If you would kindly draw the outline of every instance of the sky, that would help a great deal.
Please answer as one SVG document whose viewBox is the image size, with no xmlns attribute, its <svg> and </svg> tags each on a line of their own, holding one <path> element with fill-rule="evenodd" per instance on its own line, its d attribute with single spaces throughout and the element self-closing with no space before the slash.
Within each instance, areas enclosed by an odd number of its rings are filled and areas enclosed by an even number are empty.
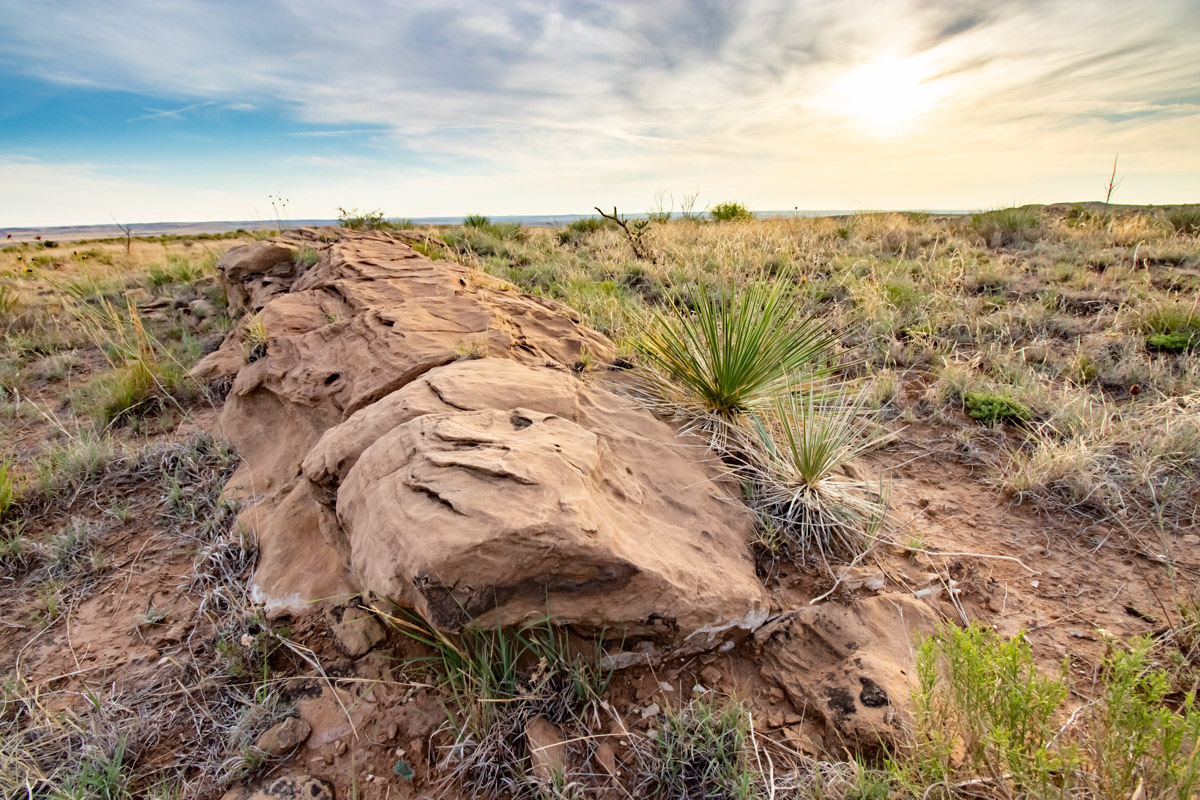
<svg viewBox="0 0 1200 800">
<path fill-rule="evenodd" d="M 1117 203 L 1200 203 L 1200 0 L 960 0 L 848 0 L 445 2 L 382 0 L 211 2 L 179 0 L 0 0 L 0 227 L 134 222 L 273 219 L 271 196 L 284 198 L 290 218 L 332 218 L 339 206 L 381 210 L 390 217 L 586 213 L 596 204 L 636 213 L 699 192 L 697 207 L 734 200 L 756 209 L 977 209 L 1017 203 L 1100 200 L 1118 153 Z"/>
</svg>

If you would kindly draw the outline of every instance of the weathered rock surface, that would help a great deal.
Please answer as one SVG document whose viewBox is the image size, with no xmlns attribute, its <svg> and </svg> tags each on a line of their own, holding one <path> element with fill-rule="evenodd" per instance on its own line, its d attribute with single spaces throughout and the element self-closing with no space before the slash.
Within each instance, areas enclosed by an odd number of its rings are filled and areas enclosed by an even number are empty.
<svg viewBox="0 0 1200 800">
<path fill-rule="evenodd" d="M 248 309 L 252 311 L 259 309 L 273 297 L 287 290 L 297 271 L 297 266 L 294 262 L 295 247 L 276 241 L 262 241 L 230 250 L 222 259 L 220 265 L 222 282 L 225 288 L 230 310 L 236 312 Z"/>
<path fill-rule="evenodd" d="M 745 634 L 765 621 L 767 604 L 749 550 L 751 516 L 716 484 L 718 470 L 668 426 L 574 369 L 586 353 L 601 368 L 615 357 L 613 345 L 561 304 L 521 294 L 508 284 L 457 264 L 431 261 L 384 233 L 344 234 L 333 244 L 303 233 L 230 251 L 220 263 L 229 290 L 266 330 L 268 345 L 252 347 L 249 318 L 193 370 L 200 378 L 232 380 L 219 426 L 245 459 L 226 492 L 249 503 L 238 520 L 256 534 L 261 548 L 253 595 L 273 612 L 312 608 L 316 602 L 368 591 L 414 606 L 439 626 L 453 629 L 471 617 L 481 624 L 510 623 L 550 613 L 557 621 L 697 650 Z M 319 251 L 315 266 L 298 265 L 289 254 L 302 245 Z M 489 357 L 463 360 L 459 354 L 485 352 Z"/>
<path fill-rule="evenodd" d="M 386 633 L 381 625 L 369 611 L 352 605 L 343 611 L 340 622 L 332 626 L 331 632 L 339 648 L 349 656 L 357 658 L 365 654 L 386 638 Z"/>
<path fill-rule="evenodd" d="M 332 787 L 327 781 L 308 775 L 291 775 L 277 778 L 245 796 L 245 800 L 335 800 L 335 795 Z M 225 796 L 231 797 L 232 793 Z"/>
<path fill-rule="evenodd" d="M 272 727 L 263 733 L 256 742 L 256 747 L 271 756 L 280 756 L 286 754 L 300 745 L 309 737 L 311 730 L 309 723 L 298 717 L 290 717 Z"/>
<path fill-rule="evenodd" d="M 437 625 L 453 629 L 470 617 L 484 624 L 508 624 L 549 613 L 557 620 L 592 629 L 613 628 L 648 635 L 667 633 L 708 647 L 711 638 L 752 629 L 766 619 L 766 603 L 745 544 L 751 535 L 749 515 L 723 498 L 695 449 L 682 446 L 672 429 L 609 391 L 588 385 L 568 373 L 486 358 L 440 367 L 327 432 L 304 462 L 307 476 L 327 483 L 345 474 L 336 495 L 336 509 L 352 571 L 372 590 L 407 602 Z M 363 443 L 378 430 L 386 431 L 364 449 Z"/>
<path fill-rule="evenodd" d="M 853 751 L 870 750 L 901 741 L 909 721 L 906 711 L 913 675 L 915 633 L 932 634 L 938 618 L 926 604 L 907 595 L 886 593 L 844 605 L 831 602 L 790 611 L 756 632 L 753 639 L 760 645 L 760 670 L 765 678 L 780 684 L 793 706 L 819 716 L 826 728 L 827 747 L 833 752 L 844 747 Z"/>
</svg>

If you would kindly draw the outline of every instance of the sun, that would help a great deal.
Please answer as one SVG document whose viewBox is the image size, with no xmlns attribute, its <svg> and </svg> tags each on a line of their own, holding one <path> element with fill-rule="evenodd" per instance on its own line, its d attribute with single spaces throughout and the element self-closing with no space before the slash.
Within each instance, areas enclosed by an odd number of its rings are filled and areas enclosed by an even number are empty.
<svg viewBox="0 0 1200 800">
<path fill-rule="evenodd" d="M 892 137 L 910 132 L 935 104 L 936 94 L 927 66 L 911 58 L 882 58 L 856 66 L 833 83 L 821 104 L 826 111 L 849 120 L 867 133 L 881 137 Z"/>
</svg>

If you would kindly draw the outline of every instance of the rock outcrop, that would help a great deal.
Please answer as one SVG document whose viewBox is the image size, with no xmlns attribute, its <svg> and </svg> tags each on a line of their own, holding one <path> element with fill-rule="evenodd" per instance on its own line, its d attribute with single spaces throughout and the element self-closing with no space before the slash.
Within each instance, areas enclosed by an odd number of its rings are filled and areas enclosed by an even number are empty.
<svg viewBox="0 0 1200 800">
<path fill-rule="evenodd" d="M 344 234 L 333 244 L 300 235 L 232 250 L 220 263 L 231 297 L 255 312 L 193 370 L 198 377 L 232 380 L 219 425 L 245 459 L 226 491 L 249 502 L 239 521 L 257 534 L 261 552 L 254 593 L 271 610 L 301 610 L 318 601 L 366 591 L 414 607 L 440 628 L 511 623 L 546 616 L 587 631 L 617 631 L 629 641 L 656 640 L 679 650 L 700 650 L 744 635 L 765 621 L 767 603 L 749 551 L 751 516 L 718 485 L 719 470 L 667 425 L 604 386 L 603 375 L 615 356 L 612 342 L 584 326 L 574 311 L 457 264 L 432 261 L 383 233 Z M 315 266 L 282 262 L 281 251 L 307 244 L 320 252 Z M 266 352 L 250 338 L 267 332 Z"/>
<path fill-rule="evenodd" d="M 831 602 L 792 610 L 758 630 L 753 636 L 760 649 L 759 668 L 765 678 L 779 684 L 794 707 L 819 718 L 826 728 L 826 748 L 831 752 L 846 749 L 852 752 L 871 751 L 903 741 L 909 722 L 907 707 L 914 675 L 914 641 L 917 634 L 933 634 L 938 617 L 926 604 L 907 595 L 885 593 L 846 605 Z"/>
</svg>

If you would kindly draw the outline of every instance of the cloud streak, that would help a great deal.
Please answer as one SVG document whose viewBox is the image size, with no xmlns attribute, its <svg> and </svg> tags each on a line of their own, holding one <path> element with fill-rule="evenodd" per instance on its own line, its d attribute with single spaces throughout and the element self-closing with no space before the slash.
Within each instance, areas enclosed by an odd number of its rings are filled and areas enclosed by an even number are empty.
<svg viewBox="0 0 1200 800">
<path fill-rule="evenodd" d="M 524 198 L 543 205 L 558 196 L 571 208 L 591 206 L 579 189 L 558 194 L 564 184 L 614 188 L 620 199 L 666 182 L 742 192 L 760 206 L 903 202 L 887 176 L 920 185 L 912 204 L 942 196 L 942 206 L 1013 188 L 1017 179 L 1100 169 L 1118 149 L 1131 170 L 1178 173 L 1175 185 L 1145 183 L 1150 191 L 1196 192 L 1200 169 L 1193 141 L 1200 124 L 1194 88 L 1200 84 L 1200 8 L 1193 0 L 1166 0 L 1150 7 L 1114 2 L 855 2 L 711 1 L 505 3 L 371 2 L 297 2 L 164 4 L 147 0 L 67 2 L 50 6 L 10 2 L 0 22 L 0 64 L 47 81 L 133 91 L 182 104 L 130 120 L 180 119 L 214 103 L 224 108 L 273 108 L 312 130 L 295 130 L 294 139 L 365 138 L 378 159 L 416 153 L 414 172 L 482 175 L 546 188 Z M 928 108 L 886 141 L 863 127 L 872 114 L 829 102 L 830 91 L 863 66 L 895 63 L 918 74 Z M 876 189 L 856 199 L 873 174 L 883 176 Z M 1076 190 L 1064 179 L 1060 192 Z"/>
</svg>

